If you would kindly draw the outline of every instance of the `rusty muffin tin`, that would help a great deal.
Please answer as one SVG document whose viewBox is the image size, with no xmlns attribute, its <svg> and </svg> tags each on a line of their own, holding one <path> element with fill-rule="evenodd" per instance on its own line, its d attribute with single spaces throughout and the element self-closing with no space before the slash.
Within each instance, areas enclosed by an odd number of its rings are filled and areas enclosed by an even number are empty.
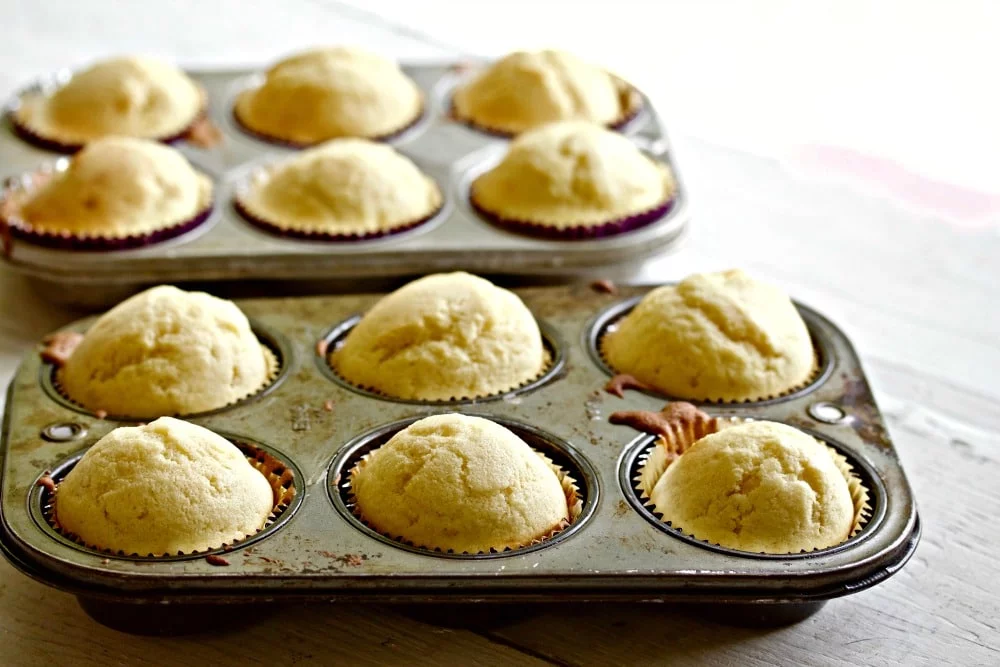
<svg viewBox="0 0 1000 667">
<path fill-rule="evenodd" d="M 479 174 L 495 165 L 504 154 L 509 140 L 472 128 L 450 116 L 451 95 L 457 85 L 472 73 L 462 64 L 406 65 L 403 71 L 415 81 L 424 96 L 424 113 L 410 128 L 386 140 L 436 181 L 445 200 L 442 209 L 429 220 L 409 230 L 374 239 L 330 242 L 276 236 L 247 221 L 234 207 L 234 198 L 263 166 L 294 155 L 298 149 L 258 138 L 245 130 L 233 119 L 233 104 L 239 92 L 262 81 L 260 70 L 188 72 L 206 90 L 209 118 L 222 132 L 221 144 L 204 149 L 182 140 L 174 144 L 195 166 L 214 181 L 214 209 L 205 221 L 180 236 L 139 248 L 99 253 L 48 248 L 15 239 L 7 264 L 30 277 L 45 297 L 63 303 L 108 305 L 145 286 L 162 283 L 263 280 L 322 284 L 320 288 L 358 291 L 358 279 L 376 280 L 458 268 L 480 273 L 529 277 L 607 274 L 613 270 L 623 277 L 640 265 L 641 260 L 657 255 L 680 239 L 688 221 L 688 199 L 659 113 L 644 95 L 638 112 L 618 129 L 648 155 L 671 166 L 677 181 L 677 193 L 668 210 L 659 218 L 632 231 L 597 239 L 555 240 L 507 231 L 487 222 L 468 202 L 469 185 Z M 34 145 L 17 134 L 8 118 L 0 136 L 1 176 L 9 188 L 30 187 L 31 175 L 41 169 L 65 169 L 67 158 Z M 7 102 L 8 115 L 25 92 L 53 90 L 67 81 L 73 72 L 65 69 L 42 79 Z"/>
<path fill-rule="evenodd" d="M 666 398 L 630 390 L 622 400 L 602 390 L 610 376 L 594 349 L 602 328 L 628 310 L 648 288 L 626 288 L 612 296 L 578 285 L 516 289 L 541 323 L 556 357 L 556 371 L 534 384 L 490 400 L 430 404 L 383 399 L 335 380 L 322 353 L 379 295 L 239 300 L 259 335 L 280 350 L 283 367 L 279 380 L 261 395 L 190 420 L 240 442 L 257 443 L 293 470 L 297 502 L 267 531 L 218 555 L 215 565 L 201 554 L 172 558 L 122 558 L 86 549 L 54 533 L 43 518 L 49 492 L 37 482 L 49 470 L 57 478 L 97 439 L 124 422 L 100 419 L 51 392 L 52 369 L 35 351 L 25 359 L 10 385 L 3 427 L 0 543 L 9 559 L 30 575 L 79 596 L 89 610 L 96 600 L 114 604 L 221 603 L 291 599 L 410 601 L 428 602 L 601 600 L 722 602 L 759 608 L 814 611 L 823 600 L 871 587 L 895 573 L 914 551 L 920 531 L 914 498 L 854 350 L 839 329 L 813 310 L 798 306 L 822 355 L 825 370 L 809 388 L 786 397 L 759 403 L 702 405 L 711 414 L 781 421 L 812 432 L 845 454 L 871 490 L 873 514 L 861 533 L 841 546 L 808 554 L 766 557 L 714 547 L 676 535 L 638 502 L 631 478 L 653 438 L 608 422 L 609 413 L 623 409 L 660 409 Z M 557 538 L 524 549 L 471 556 L 433 552 L 401 545 L 367 528 L 351 514 L 344 485 L 352 462 L 418 417 L 451 411 L 495 417 L 570 472 L 579 483 L 583 504 L 582 516 Z M 82 320 L 69 328 L 83 331 L 92 320 Z"/>
</svg>

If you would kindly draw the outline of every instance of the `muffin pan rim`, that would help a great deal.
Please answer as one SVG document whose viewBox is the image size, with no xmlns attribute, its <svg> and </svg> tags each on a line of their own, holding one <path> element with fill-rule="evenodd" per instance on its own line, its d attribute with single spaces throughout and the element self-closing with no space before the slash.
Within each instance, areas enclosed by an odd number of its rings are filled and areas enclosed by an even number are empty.
<svg viewBox="0 0 1000 667">
<path fill-rule="evenodd" d="M 643 502 L 635 488 L 635 478 L 641 466 L 641 457 L 655 447 L 656 436 L 645 434 L 637 436 L 624 447 L 618 463 L 618 486 L 633 510 L 658 529 L 675 539 L 683 540 L 689 544 L 733 557 L 775 561 L 816 559 L 850 549 L 876 532 L 886 513 L 887 496 L 884 483 L 877 471 L 865 456 L 835 439 L 803 426 L 775 420 L 767 420 L 785 424 L 810 435 L 845 457 L 855 473 L 860 477 L 869 494 L 870 515 L 857 534 L 836 545 L 807 552 L 779 554 L 750 552 L 723 546 L 696 537 L 662 520 L 654 510 Z"/>
<path fill-rule="evenodd" d="M 540 542 L 523 547 L 488 553 L 457 553 L 414 546 L 389 537 L 367 525 L 349 509 L 343 497 L 342 486 L 353 465 L 360 458 L 358 453 L 375 440 L 392 436 L 428 415 L 423 414 L 407 417 L 377 426 L 357 436 L 341 446 L 326 468 L 324 479 L 327 498 L 342 518 L 354 528 L 371 538 L 389 546 L 418 555 L 444 559 L 473 561 L 494 560 L 532 554 L 563 542 L 582 530 L 595 512 L 601 500 L 599 475 L 588 460 L 568 442 L 546 430 L 516 419 L 484 413 L 462 411 L 462 415 L 483 418 L 505 427 L 523 440 L 521 432 L 527 432 L 534 438 L 545 442 L 546 446 L 571 463 L 574 469 L 569 470 L 583 497 L 583 505 L 580 515 L 567 527 L 551 537 Z M 528 443 L 533 452 L 538 450 Z"/>
<path fill-rule="evenodd" d="M 187 554 L 169 554 L 160 556 L 128 554 L 94 548 L 73 540 L 56 529 L 48 518 L 43 502 L 50 493 L 37 481 L 47 475 L 58 483 L 75 467 L 86 453 L 98 443 L 96 439 L 56 463 L 48 470 L 41 473 L 29 490 L 26 498 L 27 510 L 38 529 L 51 539 L 66 547 L 86 554 L 119 561 L 127 561 L 135 563 L 192 561 L 214 555 L 228 554 L 253 545 L 268 538 L 288 524 L 302 506 L 306 493 L 305 477 L 295 461 L 282 451 L 251 438 L 221 430 L 207 429 L 221 436 L 238 448 L 246 456 L 248 449 L 264 450 L 292 472 L 296 492 L 291 501 L 274 520 L 256 533 L 235 541 L 228 545 Z"/>
<path fill-rule="evenodd" d="M 666 401 L 684 401 L 699 407 L 731 410 L 769 407 L 803 398 L 818 391 L 832 376 L 836 363 L 832 343 L 819 323 L 831 324 L 828 320 L 813 309 L 793 299 L 793 304 L 805 323 L 817 357 L 818 368 L 804 385 L 777 396 L 757 400 L 727 401 L 696 399 L 670 396 L 654 389 L 633 389 L 647 396 Z M 600 341 L 606 333 L 606 329 L 630 313 L 642 299 L 641 295 L 619 300 L 607 306 L 589 319 L 583 331 L 583 344 L 592 363 L 611 379 L 620 373 L 613 369 L 600 353 Z M 659 285 L 677 285 L 675 281 Z"/>
</svg>

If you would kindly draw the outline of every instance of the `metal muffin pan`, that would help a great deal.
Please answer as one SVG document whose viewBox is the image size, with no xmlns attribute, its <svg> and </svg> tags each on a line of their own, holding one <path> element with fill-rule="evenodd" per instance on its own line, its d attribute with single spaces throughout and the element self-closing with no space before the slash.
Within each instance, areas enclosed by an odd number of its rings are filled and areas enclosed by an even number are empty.
<svg viewBox="0 0 1000 667">
<path fill-rule="evenodd" d="M 439 183 L 446 205 L 435 219 L 410 231 L 365 241 L 329 242 L 277 237 L 250 224 L 232 207 L 232 195 L 244 184 L 253 169 L 294 154 L 297 150 L 259 139 L 243 131 L 232 117 L 233 102 L 238 92 L 261 81 L 259 71 L 196 71 L 189 74 L 205 88 L 209 102 L 209 116 L 224 134 L 221 145 L 207 150 L 182 141 L 175 144 L 196 167 L 215 179 L 215 210 L 208 221 L 185 235 L 139 249 L 102 252 L 55 250 L 16 241 L 7 263 L 35 280 L 47 298 L 64 302 L 109 304 L 146 285 L 198 281 L 245 281 L 249 279 L 303 281 L 397 277 L 460 268 L 480 273 L 533 277 L 582 275 L 617 266 L 619 271 L 633 270 L 640 260 L 656 255 L 679 239 L 688 220 L 687 195 L 660 118 L 646 97 L 639 113 L 620 130 L 650 156 L 668 163 L 677 177 L 678 189 L 673 206 L 662 218 L 638 230 L 601 239 L 553 241 L 508 232 L 491 225 L 473 211 L 467 200 L 470 180 L 500 159 L 509 141 L 468 127 L 449 116 L 451 92 L 465 74 L 453 64 L 403 66 L 425 94 L 425 110 L 420 120 L 388 142 L 410 158 Z M 15 178 L 61 159 L 60 154 L 40 149 L 16 135 L 7 117 L 0 135 L 0 178 Z M 68 78 L 71 72 L 62 70 L 31 86 L 49 90 Z M 8 102 L 7 110 L 17 104 L 17 94 Z"/>
<path fill-rule="evenodd" d="M 107 559 L 56 539 L 37 522 L 37 479 L 120 424 L 72 410 L 46 393 L 44 378 L 52 371 L 34 352 L 25 359 L 10 386 L 0 446 L 0 507 L 3 519 L 0 543 L 9 558 L 28 574 L 86 599 L 127 603 L 204 603 L 288 599 L 428 601 L 680 600 L 742 604 L 791 603 L 813 610 L 821 601 L 875 585 L 897 571 L 913 552 L 920 532 L 915 501 L 854 350 L 839 329 L 814 311 L 801 310 L 829 356 L 830 370 L 808 391 L 771 402 L 704 406 L 712 414 L 777 420 L 810 430 L 848 455 L 871 480 L 876 515 L 862 534 L 843 547 L 794 557 L 763 557 L 710 548 L 673 535 L 637 505 L 630 479 L 634 462 L 650 439 L 606 420 L 617 409 L 660 409 L 665 399 L 629 390 L 622 400 L 602 391 L 609 375 L 590 353 L 597 316 L 649 288 L 624 288 L 619 295 L 598 294 L 585 285 L 516 289 L 541 322 L 564 362 L 551 380 L 489 401 L 425 405 L 378 399 L 342 385 L 325 373 L 317 342 L 333 336 L 337 326 L 369 308 L 380 295 L 245 300 L 238 303 L 260 327 L 284 341 L 285 380 L 264 395 L 191 420 L 208 428 L 264 445 L 301 471 L 296 483 L 302 500 L 296 513 L 265 537 L 224 554 L 229 567 L 215 567 L 204 559 Z M 344 467 L 408 420 L 449 411 L 477 414 L 512 423 L 524 433 L 537 436 L 579 476 L 586 504 L 582 518 L 564 536 L 533 548 L 486 558 L 457 558 L 403 548 L 357 526 L 340 494 Z M 89 319 L 72 326 L 83 330 Z"/>
</svg>

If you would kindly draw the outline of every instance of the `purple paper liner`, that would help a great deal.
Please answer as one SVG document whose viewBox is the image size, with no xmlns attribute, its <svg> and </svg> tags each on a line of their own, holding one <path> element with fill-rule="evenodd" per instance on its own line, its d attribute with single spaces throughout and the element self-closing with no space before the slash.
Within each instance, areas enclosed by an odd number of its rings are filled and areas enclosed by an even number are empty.
<svg viewBox="0 0 1000 667">
<path fill-rule="evenodd" d="M 456 111 L 453 94 L 448 102 L 448 117 L 454 121 L 465 125 L 479 132 L 495 137 L 505 139 L 511 139 L 530 130 L 525 130 L 521 132 L 512 132 L 480 124 L 469 118 L 463 117 Z M 643 109 L 642 99 L 636 87 L 626 83 L 626 88 L 620 93 L 620 97 L 625 98 L 635 95 L 638 102 L 617 119 L 603 126 L 608 129 L 620 132 L 634 120 Z"/>
<path fill-rule="evenodd" d="M 211 203 L 208 207 L 187 221 L 145 234 L 122 237 L 81 237 L 67 233 L 37 232 L 24 227 L 21 223 L 9 219 L 4 221 L 13 237 L 35 245 L 64 250 L 89 251 L 114 251 L 132 249 L 149 246 L 184 234 L 203 224 L 215 209 Z"/>
<path fill-rule="evenodd" d="M 603 238 L 634 231 L 658 220 L 670 211 L 675 201 L 673 198 L 658 206 L 643 212 L 591 226 L 579 226 L 564 228 L 557 228 L 543 223 L 509 219 L 482 208 L 475 200 L 474 196 L 470 196 L 469 201 L 474 210 L 486 221 L 497 227 L 524 235 L 555 240 L 583 240 Z"/>
<path fill-rule="evenodd" d="M 420 111 L 414 118 L 398 129 L 381 135 L 356 137 L 352 136 L 335 137 L 313 142 L 299 142 L 283 139 L 254 130 L 244 124 L 236 110 L 235 104 L 231 110 L 231 117 L 236 127 L 245 134 L 253 138 L 266 143 L 291 149 L 300 150 L 314 147 L 338 138 L 359 138 L 377 142 L 386 142 L 395 139 L 408 131 L 422 121 L 426 114 L 426 107 L 422 105 Z"/>
<path fill-rule="evenodd" d="M 438 215 L 443 207 L 443 203 L 428 215 L 411 222 L 385 230 L 359 234 L 334 233 L 310 230 L 290 229 L 282 227 L 255 215 L 247 209 L 238 196 L 233 198 L 233 205 L 236 211 L 249 223 L 267 232 L 280 237 L 314 241 L 333 242 L 348 242 L 363 241 L 386 237 L 412 230 L 425 224 Z"/>
<path fill-rule="evenodd" d="M 43 149 L 64 154 L 72 154 L 83 148 L 86 144 L 67 143 L 41 135 L 19 121 L 14 112 L 9 112 L 8 117 L 15 135 L 29 143 Z M 165 144 L 174 144 L 184 139 L 195 125 L 205 118 L 207 110 L 203 109 L 183 130 L 178 133 L 153 140 Z"/>
</svg>

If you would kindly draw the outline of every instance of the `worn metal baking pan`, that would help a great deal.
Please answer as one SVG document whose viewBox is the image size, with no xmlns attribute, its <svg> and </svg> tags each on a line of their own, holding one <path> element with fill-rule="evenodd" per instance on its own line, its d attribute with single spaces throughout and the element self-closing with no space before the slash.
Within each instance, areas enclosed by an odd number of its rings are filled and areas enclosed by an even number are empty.
<svg viewBox="0 0 1000 667">
<path fill-rule="evenodd" d="M 484 274 L 579 276 L 618 268 L 617 277 L 626 278 L 639 268 L 640 260 L 659 254 L 679 239 L 688 219 L 687 193 L 680 178 L 661 119 L 646 97 L 639 114 L 621 129 L 646 153 L 670 164 L 679 180 L 675 204 L 661 219 L 635 231 L 601 239 L 570 241 L 543 240 L 504 231 L 483 221 L 466 201 L 470 180 L 502 158 L 507 141 L 473 129 L 449 117 L 451 91 L 465 74 L 454 64 L 404 66 L 425 94 L 425 113 L 419 122 L 390 142 L 438 181 L 447 203 L 434 220 L 411 231 L 374 240 L 338 243 L 276 238 L 246 222 L 232 207 L 232 196 L 254 169 L 296 151 L 254 138 L 240 129 L 231 116 L 236 93 L 261 81 L 257 71 L 201 71 L 189 72 L 207 90 L 211 118 L 224 133 L 221 145 L 207 150 L 182 142 L 176 145 L 195 165 L 216 180 L 215 211 L 206 223 L 182 236 L 141 249 L 106 252 L 59 251 L 18 242 L 7 261 L 10 266 L 34 279 L 46 297 L 62 302 L 109 304 L 146 285 L 198 281 L 351 279 L 352 291 L 357 291 L 357 279 L 410 275 L 459 268 Z M 0 136 L 0 178 L 15 178 L 45 163 L 58 162 L 61 156 L 32 146 L 14 133 L 8 119 Z M 64 70 L 36 83 L 34 88 L 52 88 L 71 74 Z M 8 103 L 8 109 L 17 103 L 17 96 Z"/>
<path fill-rule="evenodd" d="M 280 352 L 284 369 L 280 381 L 260 397 L 191 420 L 236 439 L 263 444 L 295 470 L 299 504 L 289 509 L 275 529 L 222 555 L 230 566 L 217 568 L 201 556 L 161 559 L 125 559 L 87 550 L 53 533 L 43 517 L 47 491 L 36 483 L 47 469 L 57 478 L 87 446 L 120 423 L 95 418 L 58 397 L 51 388 L 51 369 L 33 352 L 24 361 L 10 385 L 0 447 L 2 548 L 18 567 L 42 581 L 77 594 L 90 605 L 96 600 L 124 603 L 225 603 L 300 598 L 337 600 L 436 601 L 670 600 L 762 605 L 764 609 L 814 610 L 818 602 L 875 585 L 897 571 L 913 552 L 920 532 L 915 501 L 853 348 L 840 330 L 816 312 L 800 306 L 825 368 L 817 382 L 795 395 L 759 404 L 706 405 L 709 413 L 778 420 L 809 430 L 848 456 L 873 493 L 873 516 L 862 532 L 843 546 L 809 555 L 753 557 L 679 538 L 644 510 L 632 490 L 632 467 L 651 439 L 606 420 L 617 409 L 660 409 L 665 399 L 629 390 L 623 400 L 601 391 L 609 376 L 592 351 L 597 330 L 627 310 L 647 288 L 628 288 L 612 297 L 579 285 L 516 290 L 540 320 L 556 356 L 556 372 L 543 383 L 491 400 L 448 405 L 382 400 L 335 381 L 317 350 L 317 340 L 333 341 L 378 295 L 245 300 L 240 303 L 260 335 Z M 521 551 L 470 557 L 430 553 L 401 546 L 365 528 L 346 510 L 340 472 L 367 449 L 416 417 L 448 411 L 476 413 L 502 421 L 571 470 L 581 482 L 585 500 L 584 517 L 558 539 Z M 71 326 L 84 330 L 88 319 Z"/>
</svg>

